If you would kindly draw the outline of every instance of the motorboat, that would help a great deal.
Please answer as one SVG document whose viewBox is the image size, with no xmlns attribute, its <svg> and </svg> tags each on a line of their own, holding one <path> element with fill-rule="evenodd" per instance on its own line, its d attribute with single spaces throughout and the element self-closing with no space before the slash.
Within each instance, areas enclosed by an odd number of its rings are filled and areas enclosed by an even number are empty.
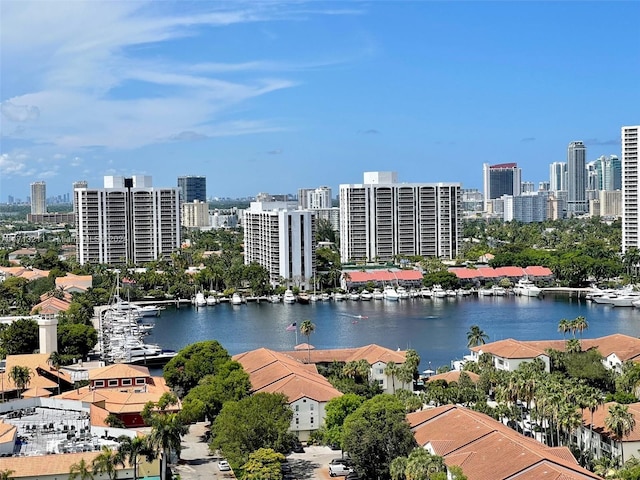
<svg viewBox="0 0 640 480">
<path fill-rule="evenodd" d="M 323 301 L 329 301 L 331 298 L 329 294 L 327 293 L 322 293 L 320 296 L 320 300 Z"/>
<path fill-rule="evenodd" d="M 195 306 L 197 307 L 201 307 L 206 306 L 207 303 L 204 295 L 202 292 L 198 292 L 195 297 L 194 302 Z"/>
<path fill-rule="evenodd" d="M 269 297 L 269 301 L 272 303 L 278 303 L 282 300 L 280 296 L 275 294 Z"/>
<path fill-rule="evenodd" d="M 494 296 L 505 296 L 507 293 L 506 289 L 498 285 L 493 285 L 491 288 L 492 291 Z"/>
<path fill-rule="evenodd" d="M 296 298 L 291 289 L 287 289 L 284 294 L 283 299 L 284 303 L 286 303 L 291 304 L 296 302 Z"/>
<path fill-rule="evenodd" d="M 210 295 L 206 297 L 206 304 L 209 306 L 213 306 L 217 304 L 218 302 L 217 298 L 215 296 L 211 295 Z"/>
<path fill-rule="evenodd" d="M 531 297 L 538 297 L 542 291 L 542 290 L 526 277 L 522 277 L 516 284 L 513 289 L 514 293 L 517 295 Z"/>
<path fill-rule="evenodd" d="M 148 317 L 157 316 L 160 314 L 161 308 L 155 305 L 145 305 L 143 306 L 139 306 L 137 312 L 143 317 Z"/>
<path fill-rule="evenodd" d="M 372 293 L 372 298 L 375 300 L 383 300 L 384 298 L 383 292 L 378 289 L 374 289 Z"/>
<path fill-rule="evenodd" d="M 360 300 L 360 294 L 356 292 L 351 292 L 348 296 L 348 298 L 349 300 L 358 301 Z"/>
<path fill-rule="evenodd" d="M 236 292 L 232 295 L 230 303 L 233 305 L 241 305 L 243 302 L 243 300 L 241 296 Z"/>
<path fill-rule="evenodd" d="M 434 284 L 432 287 L 432 296 L 436 298 L 445 298 L 447 295 L 446 291 L 442 288 L 442 286 L 438 284 Z"/>
<path fill-rule="evenodd" d="M 373 299 L 373 295 L 369 291 L 365 289 L 360 294 L 360 299 L 363 301 L 369 301 Z"/>
<path fill-rule="evenodd" d="M 399 296 L 396 290 L 393 286 L 389 285 L 388 285 L 384 287 L 383 293 L 384 299 L 390 301 L 397 301 L 399 300 Z"/>
<path fill-rule="evenodd" d="M 333 295 L 334 300 L 337 301 L 342 301 L 346 299 L 346 294 L 345 294 L 341 292 L 335 292 Z"/>
<path fill-rule="evenodd" d="M 420 291 L 420 296 L 423 298 L 430 298 L 434 295 L 433 294 L 432 290 L 425 287 L 423 287 Z"/>
<path fill-rule="evenodd" d="M 398 296 L 399 299 L 409 299 L 410 297 L 409 293 L 406 289 L 406 288 L 402 286 L 398 286 L 396 290 L 396 292 Z"/>
<path fill-rule="evenodd" d="M 320 296 L 314 293 L 309 296 L 309 301 L 314 303 L 320 300 Z"/>
</svg>

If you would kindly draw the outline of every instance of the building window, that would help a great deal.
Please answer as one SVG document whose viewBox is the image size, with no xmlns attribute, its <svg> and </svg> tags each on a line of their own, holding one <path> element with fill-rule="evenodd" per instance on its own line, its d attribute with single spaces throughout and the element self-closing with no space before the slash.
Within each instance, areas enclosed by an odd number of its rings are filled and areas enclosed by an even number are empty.
<svg viewBox="0 0 640 480">
<path fill-rule="evenodd" d="M 108 386 L 111 387 L 117 387 L 119 383 L 117 379 L 111 379 L 109 380 L 108 381 Z"/>
<path fill-rule="evenodd" d="M 298 412 L 299 410 L 299 405 L 296 404 L 295 407 L 295 411 Z"/>
<path fill-rule="evenodd" d="M 384 369 L 380 368 L 379 368 L 377 372 L 379 374 L 384 374 Z"/>
<path fill-rule="evenodd" d="M 313 424 L 314 423 L 314 419 L 312 416 L 310 419 L 310 423 Z"/>
<path fill-rule="evenodd" d="M 144 385 L 146 382 L 145 378 L 136 378 L 135 380 L 135 384 L 138 385 Z"/>
<path fill-rule="evenodd" d="M 377 381 L 378 385 L 383 386 L 383 379 L 378 379 Z"/>
<path fill-rule="evenodd" d="M 131 386 L 132 384 L 132 379 L 122 379 L 122 386 Z"/>
<path fill-rule="evenodd" d="M 314 409 L 314 405 L 312 404 L 310 404 L 310 410 L 313 411 Z"/>
<path fill-rule="evenodd" d="M 299 418 L 296 418 L 295 421 L 296 425 L 299 425 Z"/>
<path fill-rule="evenodd" d="M 94 388 L 104 387 L 104 381 L 102 380 L 96 380 L 94 383 Z"/>
</svg>

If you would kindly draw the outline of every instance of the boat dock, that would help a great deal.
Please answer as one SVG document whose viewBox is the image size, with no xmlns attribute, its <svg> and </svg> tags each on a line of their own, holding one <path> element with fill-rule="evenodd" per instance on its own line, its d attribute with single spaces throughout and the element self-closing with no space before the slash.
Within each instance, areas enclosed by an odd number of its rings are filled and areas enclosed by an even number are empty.
<svg viewBox="0 0 640 480">
<path fill-rule="evenodd" d="M 586 299 L 587 295 L 592 293 L 596 290 L 590 287 L 583 288 L 561 287 L 548 287 L 546 288 L 541 288 L 542 294 L 543 296 L 547 294 L 567 295 L 571 298 L 575 298 Z"/>
</svg>

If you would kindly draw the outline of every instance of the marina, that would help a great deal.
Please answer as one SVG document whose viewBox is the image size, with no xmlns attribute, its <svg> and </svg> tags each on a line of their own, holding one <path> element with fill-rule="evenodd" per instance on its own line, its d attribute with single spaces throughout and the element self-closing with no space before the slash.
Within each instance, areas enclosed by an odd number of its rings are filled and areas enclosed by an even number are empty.
<svg viewBox="0 0 640 480">
<path fill-rule="evenodd" d="M 422 358 L 421 370 L 446 365 L 468 353 L 466 335 L 471 325 L 479 325 L 492 341 L 508 338 L 527 340 L 562 339 L 562 334 L 558 332 L 558 322 L 564 318 L 571 319 L 583 315 L 590 325 L 583 337 L 590 338 L 617 333 L 640 337 L 640 309 L 600 305 L 564 291 L 562 295 L 546 294 L 541 298 L 513 295 L 480 297 L 475 295 L 446 297 L 417 297 L 394 301 L 362 301 L 340 300 L 311 302 L 307 304 L 276 302 L 251 302 L 241 305 L 221 304 L 210 307 L 197 308 L 192 307 L 168 308 L 151 321 L 155 326 L 144 340 L 177 351 L 194 342 L 213 339 L 218 340 L 232 355 L 262 347 L 278 350 L 292 350 L 295 345 L 295 334 L 285 329 L 290 323 L 310 320 L 317 326 L 308 341 L 317 348 L 344 348 L 374 343 L 391 348 L 414 348 Z"/>
</svg>

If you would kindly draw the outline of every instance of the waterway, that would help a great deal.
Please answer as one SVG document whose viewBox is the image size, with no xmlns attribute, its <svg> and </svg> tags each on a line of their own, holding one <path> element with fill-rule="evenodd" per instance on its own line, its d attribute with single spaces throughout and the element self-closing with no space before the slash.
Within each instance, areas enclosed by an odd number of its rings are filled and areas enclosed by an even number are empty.
<svg viewBox="0 0 640 480">
<path fill-rule="evenodd" d="M 640 336 L 640 308 L 616 308 L 592 303 L 583 299 L 549 296 L 544 299 L 508 296 L 504 297 L 474 297 L 435 299 L 410 299 L 397 302 L 379 301 L 367 301 L 319 302 L 306 305 L 296 304 L 249 303 L 237 306 L 226 304 L 199 308 L 184 306 L 179 309 L 169 308 L 153 320 L 157 324 L 145 341 L 159 344 L 164 348 L 178 350 L 194 342 L 211 339 L 219 341 L 232 355 L 262 347 L 278 350 L 291 350 L 296 344 L 296 332 L 285 330 L 290 323 L 311 320 L 316 327 L 309 340 L 310 344 L 320 349 L 354 347 L 375 343 L 393 349 L 413 348 L 421 355 L 421 370 L 446 365 L 468 353 L 466 334 L 472 325 L 479 325 L 492 341 L 508 338 L 523 340 L 562 339 L 562 334 L 558 332 L 558 323 L 562 318 L 571 319 L 584 315 L 590 325 L 583 338 L 599 337 L 615 333 L 621 333 L 636 337 Z M 298 344 L 308 340 L 297 331 Z"/>
</svg>

